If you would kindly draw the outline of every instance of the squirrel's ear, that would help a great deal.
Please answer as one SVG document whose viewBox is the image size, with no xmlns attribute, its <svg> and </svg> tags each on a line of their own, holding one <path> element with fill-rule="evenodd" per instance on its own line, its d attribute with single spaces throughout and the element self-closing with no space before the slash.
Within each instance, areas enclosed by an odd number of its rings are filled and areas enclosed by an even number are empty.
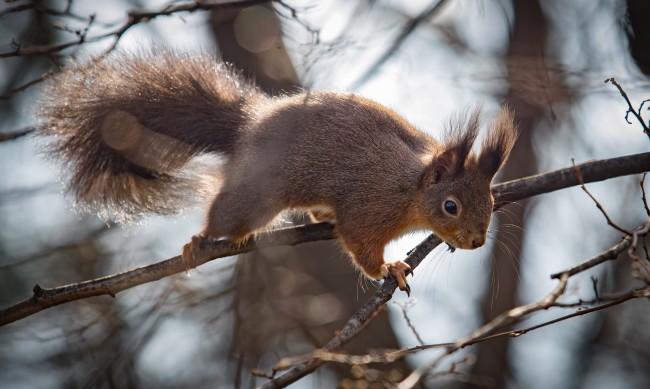
<svg viewBox="0 0 650 389">
<path fill-rule="evenodd" d="M 456 154 L 448 150 L 444 152 L 436 157 L 434 157 L 430 164 L 424 170 L 420 178 L 419 187 L 422 188 L 429 188 L 433 185 L 437 184 L 446 177 L 450 177 L 456 164 Z"/>
<path fill-rule="evenodd" d="M 469 155 L 478 133 L 481 111 L 481 107 L 477 107 L 468 118 L 466 114 L 457 115 L 451 118 L 447 125 L 447 132 L 444 143 L 444 151 L 438 155 L 434 157 L 430 165 L 425 172 L 423 180 L 427 183 L 436 184 L 446 177 L 454 177 L 463 173 L 466 160 Z"/>
<path fill-rule="evenodd" d="M 517 127 L 514 121 L 514 114 L 508 106 L 504 106 L 500 111 L 498 115 L 491 125 L 488 134 L 483 143 L 481 152 L 478 159 L 478 167 L 482 174 L 491 179 L 505 163 L 513 147 L 518 135 Z"/>
<path fill-rule="evenodd" d="M 446 151 L 434 158 L 428 170 L 428 174 L 427 181 L 434 184 L 438 183 L 445 177 L 455 175 L 458 168 L 458 154 L 452 149 Z"/>
</svg>

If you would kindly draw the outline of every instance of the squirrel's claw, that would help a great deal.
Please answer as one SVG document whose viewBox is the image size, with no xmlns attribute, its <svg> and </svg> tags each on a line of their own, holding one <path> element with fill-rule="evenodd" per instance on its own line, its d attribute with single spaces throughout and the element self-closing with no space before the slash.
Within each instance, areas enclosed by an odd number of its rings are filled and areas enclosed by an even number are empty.
<svg viewBox="0 0 650 389">
<path fill-rule="evenodd" d="M 413 271 L 409 265 L 402 261 L 398 261 L 393 263 L 387 263 L 383 264 L 381 269 L 382 275 L 385 278 L 390 274 L 396 279 L 399 289 L 407 293 L 410 298 L 411 289 L 406 280 L 406 276 L 410 274 L 412 275 Z"/>
<path fill-rule="evenodd" d="M 191 263 L 192 265 L 193 260 L 197 258 L 200 251 L 201 242 L 206 238 L 201 235 L 193 235 L 190 242 L 184 245 L 182 251 L 181 256 L 187 272 L 192 268 Z"/>
</svg>

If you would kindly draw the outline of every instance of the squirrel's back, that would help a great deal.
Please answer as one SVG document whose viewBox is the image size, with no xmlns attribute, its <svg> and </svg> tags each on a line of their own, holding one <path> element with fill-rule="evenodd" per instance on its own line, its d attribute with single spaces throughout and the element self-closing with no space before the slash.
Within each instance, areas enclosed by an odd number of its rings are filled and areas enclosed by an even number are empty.
<svg viewBox="0 0 650 389">
<path fill-rule="evenodd" d="M 49 153 L 65 161 L 70 172 L 68 188 L 81 203 L 100 210 L 110 210 L 122 217 L 148 212 L 167 213 L 178 211 L 191 201 L 197 189 L 197 167 L 188 168 L 187 163 L 201 153 L 231 154 L 241 131 L 250 116 L 250 106 L 263 104 L 268 98 L 211 55 L 192 56 L 167 50 L 152 50 L 147 52 L 133 53 L 118 52 L 63 72 L 48 82 L 39 113 L 42 120 L 40 133 L 55 136 L 48 148 Z"/>
<path fill-rule="evenodd" d="M 424 167 L 439 150 L 440 144 L 432 138 L 414 127 L 395 112 L 371 100 L 350 93 L 328 92 L 307 92 L 275 101 L 264 110 L 259 111 L 249 128 L 242 136 L 237 152 L 228 168 L 241 170 L 228 176 L 253 176 L 259 171 L 257 178 L 249 180 L 263 186 L 267 181 L 279 187 L 274 190 L 286 192 L 284 196 L 288 206 L 307 207 L 315 203 L 326 204 L 336 202 L 338 196 L 364 196 L 381 195 L 384 190 L 391 191 L 398 187 L 410 187 L 413 181 L 417 179 Z"/>
</svg>

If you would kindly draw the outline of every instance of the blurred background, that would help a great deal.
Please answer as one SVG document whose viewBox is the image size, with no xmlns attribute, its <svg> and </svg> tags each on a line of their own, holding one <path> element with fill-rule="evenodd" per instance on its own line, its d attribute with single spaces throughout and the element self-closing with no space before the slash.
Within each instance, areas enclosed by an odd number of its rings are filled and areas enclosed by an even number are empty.
<svg viewBox="0 0 650 389">
<path fill-rule="evenodd" d="M 522 132 L 511 158 L 498 179 L 507 180 L 570 166 L 572 157 L 581 162 L 649 151 L 650 144 L 638 125 L 625 123 L 626 103 L 606 78 L 616 77 L 636 106 L 650 95 L 650 3 L 646 0 L 578 0 L 292 1 L 276 2 L 234 1 L 232 6 L 163 15 L 133 25 L 118 37 L 117 48 L 136 48 L 160 45 L 194 53 L 210 52 L 235 65 L 270 95 L 289 94 L 301 89 L 354 91 L 395 109 L 422 130 L 439 137 L 450 114 L 482 102 L 488 118 L 505 102 L 514 107 Z M 0 328 L 0 388 L 251 387 L 266 382 L 249 374 L 254 369 L 268 371 L 280 358 L 305 353 L 323 345 L 376 289 L 374 283 L 361 279 L 335 241 L 264 250 L 239 257 L 216 260 L 191 272 L 134 288 L 112 297 L 102 296 L 61 305 Z M 0 10 L 0 309 L 30 297 L 32 286 L 52 287 L 117 273 L 177 255 L 183 244 L 202 227 L 202 210 L 187 210 L 177 217 L 152 217 L 124 226 L 76 210 L 72 199 L 63 194 L 61 166 L 38 153 L 45 140 L 19 134 L 33 124 L 43 78 L 63 67 L 103 53 L 117 42 L 114 33 L 127 22 L 129 9 L 164 10 L 166 6 L 193 3 L 176 1 L 4 1 Z M 411 279 L 411 299 L 398 292 L 383 314 L 343 349 L 349 353 L 454 341 L 512 306 L 536 301 L 555 287 L 548 275 L 587 259 L 621 240 L 580 188 L 572 188 L 508 206 L 492 224 L 489 244 L 474 252 L 434 250 Z M 596 313 L 555 324 L 514 339 L 500 339 L 469 347 L 438 368 L 439 372 L 466 358 L 458 369 L 466 373 L 426 380 L 422 387 L 571 388 L 644 388 L 650 386 L 650 320 L 648 301 L 638 299 Z M 374 365 L 375 378 L 355 376 L 348 365 L 327 365 L 291 387 L 383 387 L 439 354 L 436 350 L 415 354 L 389 365 Z M 645 220 L 637 175 L 588 185 L 613 219 L 630 230 Z M 630 274 L 629 260 L 624 257 L 572 278 L 565 301 L 594 298 L 592 278 L 596 278 L 600 294 L 629 290 L 638 285 Z M 399 260 L 427 234 L 413 234 L 387 246 L 387 259 Z M 517 327 L 536 324 L 569 312 L 555 309 L 531 317 Z M 17 46 L 49 48 L 14 56 Z M 404 311 L 420 338 L 405 324 Z"/>
</svg>

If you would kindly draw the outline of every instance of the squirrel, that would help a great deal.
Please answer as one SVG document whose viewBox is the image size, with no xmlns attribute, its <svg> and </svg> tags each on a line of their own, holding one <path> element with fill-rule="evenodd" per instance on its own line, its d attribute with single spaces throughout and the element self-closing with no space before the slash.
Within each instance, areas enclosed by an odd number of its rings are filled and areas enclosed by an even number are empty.
<svg viewBox="0 0 650 389">
<path fill-rule="evenodd" d="M 373 101 L 351 93 L 304 91 L 280 97 L 269 97 L 222 62 L 209 55 L 191 55 L 163 49 L 139 53 L 119 52 L 76 66 L 55 76 L 46 88 L 38 114 L 41 119 L 39 134 L 55 136 L 46 150 L 53 156 L 62 159 L 70 173 L 67 185 L 78 201 L 92 208 L 132 215 L 148 213 L 169 214 L 184 209 L 200 189 L 203 174 L 188 167 L 201 155 L 219 155 L 223 160 L 218 172 L 212 174 L 221 184 L 207 211 L 205 228 L 181 249 L 186 264 L 197 254 L 201 241 L 225 238 L 241 242 L 269 225 L 282 211 L 294 209 L 311 211 L 313 221 L 329 221 L 335 224 L 335 233 L 359 270 L 374 280 L 394 275 L 401 290 L 411 293 L 405 276 L 413 273 L 406 262 L 384 263 L 383 253 L 385 244 L 413 230 L 431 230 L 452 248 L 476 249 L 485 243 L 494 202 L 490 188 L 491 180 L 506 161 L 518 134 L 511 109 L 503 107 L 491 124 L 478 155 L 472 151 L 481 123 L 480 108 L 450 120 L 446 137 L 440 142 L 414 127 L 397 113 Z"/>
</svg>

